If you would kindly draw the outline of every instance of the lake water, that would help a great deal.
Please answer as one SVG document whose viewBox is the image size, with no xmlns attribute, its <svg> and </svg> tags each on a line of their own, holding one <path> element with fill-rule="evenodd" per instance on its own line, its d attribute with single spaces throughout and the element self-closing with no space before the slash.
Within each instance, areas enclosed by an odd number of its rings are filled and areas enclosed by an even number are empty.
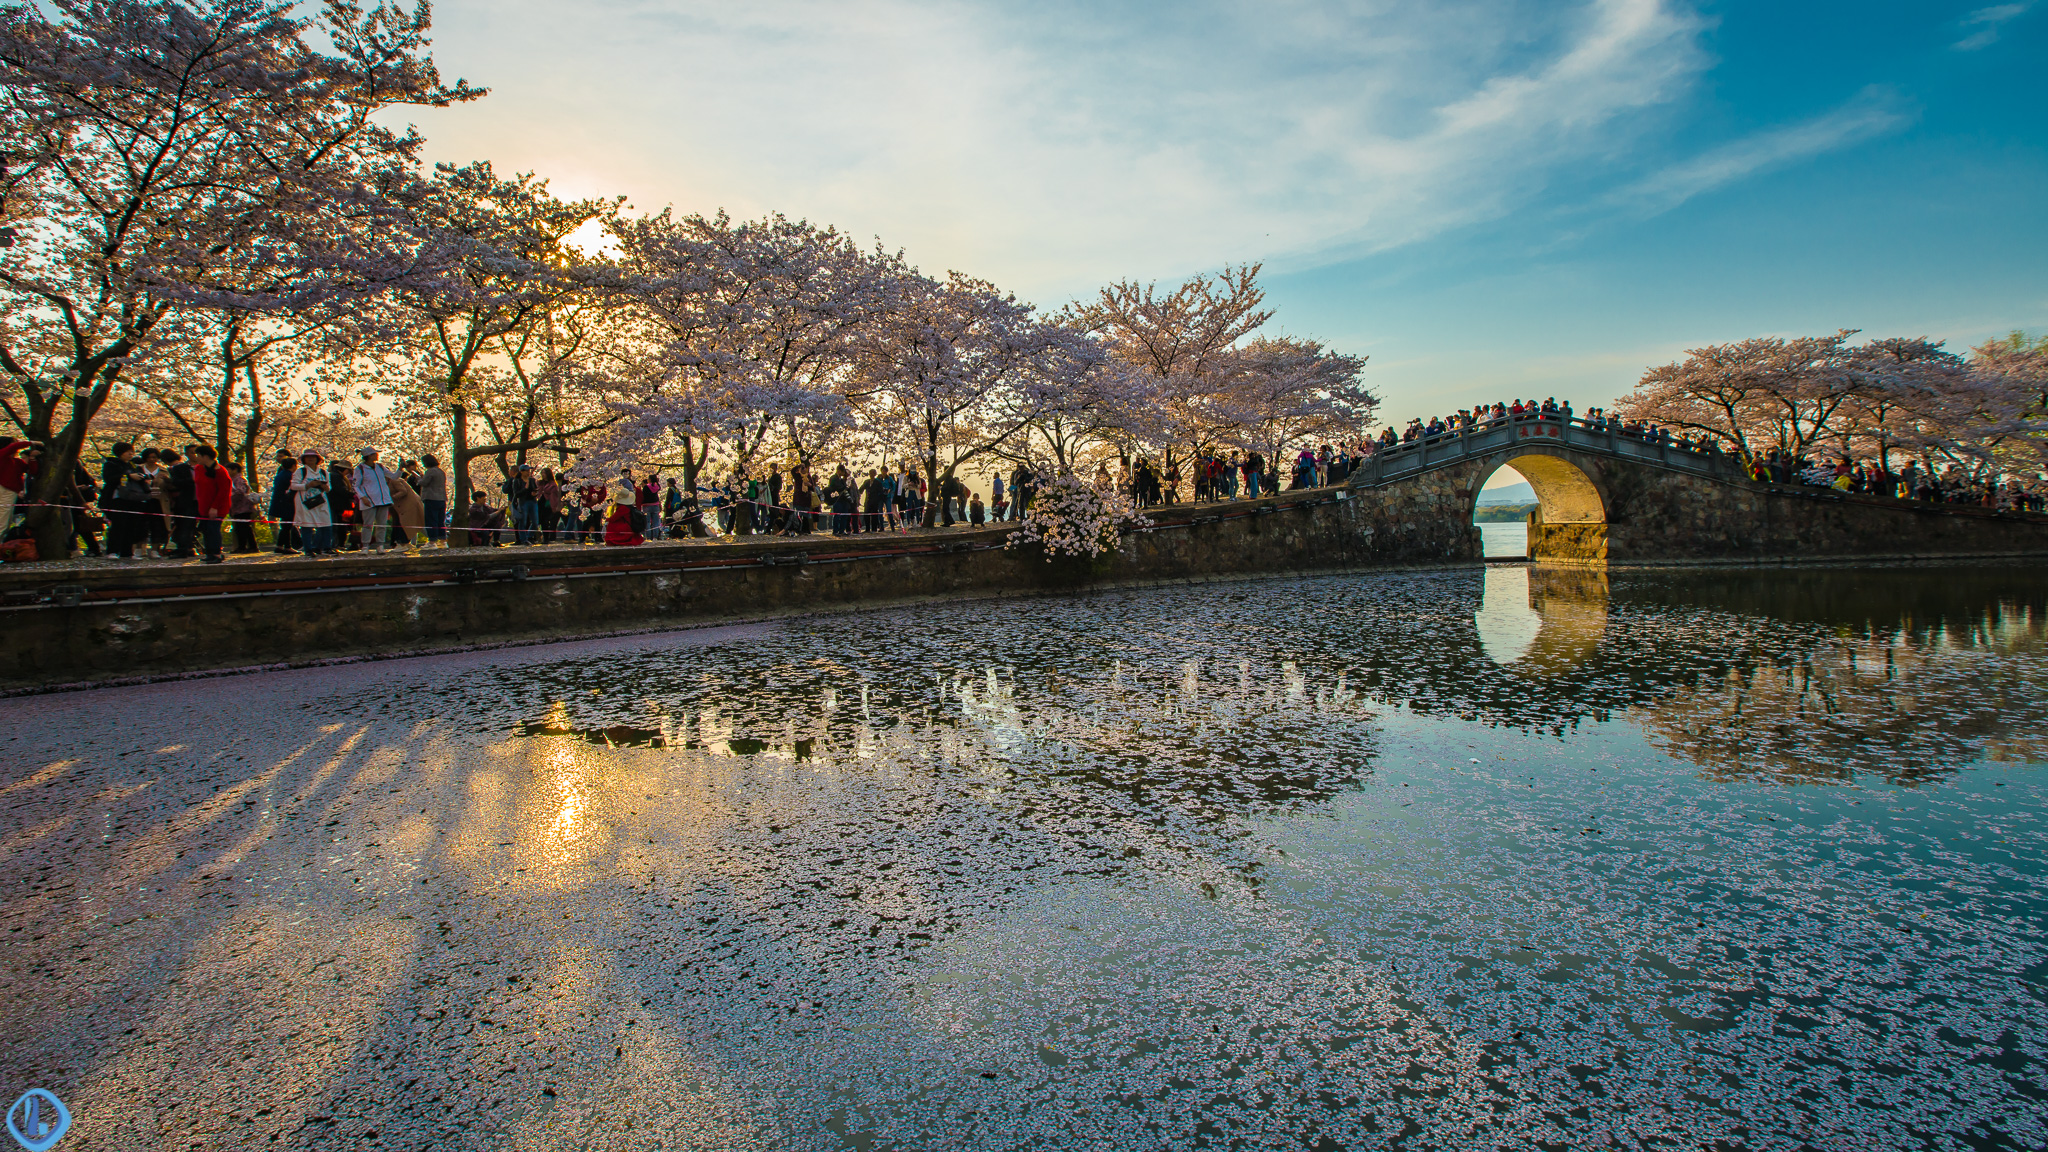
<svg viewBox="0 0 2048 1152">
<path fill-rule="evenodd" d="M 1523 558 L 1527 556 L 1527 523 L 1522 521 L 1507 522 L 1487 522 L 1478 524 L 1482 538 L 1483 555 L 1490 558 L 1499 557 Z"/>
<path fill-rule="evenodd" d="M 0 1076 L 56 1088 L 79 1118 L 79 1146 L 590 1148 L 2041 1148 L 2048 1051 L 2047 597 L 2031 569 L 1603 573 L 1513 566 L 986 602 L 15 701 L 0 739 L 10 963 L 0 974 Z"/>
</svg>

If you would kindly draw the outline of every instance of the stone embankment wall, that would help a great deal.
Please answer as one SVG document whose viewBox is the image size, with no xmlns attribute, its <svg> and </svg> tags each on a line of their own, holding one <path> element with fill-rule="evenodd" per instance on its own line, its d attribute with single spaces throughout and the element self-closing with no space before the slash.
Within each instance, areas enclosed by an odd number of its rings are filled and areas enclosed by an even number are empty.
<svg viewBox="0 0 2048 1152">
<path fill-rule="evenodd" d="M 1008 528 L 928 534 L 751 538 L 721 544 L 657 544 L 636 548 L 462 549 L 401 556 L 214 566 L 0 568 L 0 691 L 165 676 L 197 670 L 291 664 L 370 655 L 403 655 L 492 643 L 557 639 L 933 600 L 1479 560 L 1482 551 L 1470 514 L 1479 486 L 1499 464 L 1482 461 L 1367 491 L 1320 490 L 1156 513 L 1156 529 L 1127 538 L 1124 551 L 1089 562 L 1002 547 Z M 1548 525 L 1537 532 L 1538 547 L 1581 560 L 1676 561 L 2048 554 L 2048 517 L 2021 517 L 1697 479 L 1649 469 L 1636 477 L 1600 469 L 1589 470 L 1611 512 L 1609 524 Z"/>
<path fill-rule="evenodd" d="M 0 568 L 0 627 L 6 635 L 0 689 L 168 675 L 200 669 L 304 663 L 349 656 L 405 654 L 516 640 L 541 640 L 773 617 L 858 606 L 1321 570 L 1444 559 L 1441 549 L 1390 546 L 1405 535 L 1374 530 L 1349 492 L 1325 489 L 1221 506 L 1173 509 L 1156 515 L 1157 529 L 1128 537 L 1124 552 L 1091 563 L 1002 547 L 1009 528 L 923 534 L 744 538 L 730 543 L 534 549 L 502 548 L 436 550 L 423 555 L 178 567 Z"/>
</svg>

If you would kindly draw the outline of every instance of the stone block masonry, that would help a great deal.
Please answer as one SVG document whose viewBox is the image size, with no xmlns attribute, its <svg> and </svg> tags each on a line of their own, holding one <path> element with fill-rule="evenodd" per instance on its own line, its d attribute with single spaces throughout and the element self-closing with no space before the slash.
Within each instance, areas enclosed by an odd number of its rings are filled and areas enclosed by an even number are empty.
<svg viewBox="0 0 2048 1152">
<path fill-rule="evenodd" d="M 254 668 L 735 622 L 825 611 L 970 597 L 1037 594 L 1082 588 L 1352 568 L 1400 558 L 1444 559 L 1425 550 L 1391 550 L 1356 528 L 1358 506 L 1347 490 L 1321 489 L 1227 505 L 1178 507 L 1155 515 L 1156 530 L 1128 537 L 1124 552 L 1091 562 L 1002 547 L 1010 528 L 895 535 L 751 537 L 723 543 L 653 544 L 632 548 L 455 549 L 424 554 L 176 568 L 0 569 L 0 625 L 7 635 L 0 689 L 14 691 L 171 676 L 210 669 Z"/>
<path fill-rule="evenodd" d="M 655 544 L 634 548 L 496 548 L 243 566 L 0 568 L 0 691 L 16 692 L 348 659 L 412 655 L 484 645 L 537 642 L 941 600 L 1481 561 L 1472 500 L 1494 466 L 1469 463 L 1370 489 L 1318 489 L 1226 504 L 1175 507 L 1154 512 L 1155 530 L 1129 536 L 1122 551 L 1089 562 L 1003 547 L 1009 528 L 903 535 L 756 537 L 725 543 Z M 1581 563 L 1886 559 L 2048 554 L 2048 518 L 1712 481 L 1653 472 L 1631 487 L 1604 473 L 1597 475 L 1610 522 L 1541 526 L 1538 548 Z"/>
<path fill-rule="evenodd" d="M 1437 548 L 1456 558 L 1477 558 L 1476 542 L 1468 549 L 1457 540 L 1462 521 L 1469 520 L 1482 484 L 1502 466 L 1512 466 L 1528 478 L 1542 506 L 1529 538 L 1532 559 L 1576 563 L 1770 563 L 1830 559 L 1927 559 L 2048 553 L 2048 517 L 1961 505 L 1930 504 L 1802 486 L 1765 484 L 1739 478 L 1731 467 L 1722 475 L 1708 475 L 1561 444 L 1529 444 L 1473 455 L 1359 492 L 1386 524 L 1419 552 Z"/>
</svg>

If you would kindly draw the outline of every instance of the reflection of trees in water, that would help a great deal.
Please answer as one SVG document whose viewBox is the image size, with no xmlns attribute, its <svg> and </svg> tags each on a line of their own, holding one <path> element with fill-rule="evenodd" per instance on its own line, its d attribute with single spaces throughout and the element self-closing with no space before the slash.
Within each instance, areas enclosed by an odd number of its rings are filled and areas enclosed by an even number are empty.
<svg viewBox="0 0 2048 1152">
<path fill-rule="evenodd" d="M 1658 572 L 1532 568 L 1525 596 L 1542 629 L 1521 659 L 1496 665 L 1473 628 L 1483 576 L 1473 571 L 1279 582 L 951 607 L 912 617 L 875 614 L 765 630 L 722 645 L 688 645 L 520 668 L 499 685 L 512 716 L 529 718 L 529 729 L 612 743 L 657 730 L 666 748 L 846 764 L 929 765 L 984 774 L 996 788 L 1042 791 L 1027 803 L 1136 810 L 1167 804 L 1198 818 L 1275 813 L 1354 789 L 1376 749 L 1371 700 L 1559 735 L 1583 719 L 1630 713 L 1669 751 L 1719 775 L 1830 779 L 1861 771 L 1905 780 L 1988 756 L 2040 756 L 2044 604 L 2021 570 Z"/>
<path fill-rule="evenodd" d="M 1361 694 L 1349 688 L 1340 672 L 1333 681 L 1312 676 L 1291 660 L 1267 670 L 1246 659 L 1203 676 L 1204 660 L 1190 659 L 1182 663 L 1179 677 L 1147 677 L 1119 668 L 1108 681 L 1074 681 L 1065 686 L 1063 706 L 1046 709 L 1046 735 L 1072 752 L 1050 760 L 1050 771 L 1122 794 L 1139 803 L 1166 802 L 1200 813 L 1262 815 L 1321 801 L 1356 787 L 1377 745 L 1375 724 Z"/>
<path fill-rule="evenodd" d="M 1635 716 L 1660 748 L 1700 765 L 1714 779 L 1774 778 L 1795 782 L 1841 780 L 1864 772 L 1902 783 L 1943 775 L 1977 760 L 2048 761 L 2048 652 L 2039 615 L 2014 604 L 1987 608 L 1974 623 L 1955 615 L 1921 628 L 1909 616 L 1888 634 L 1870 625 L 1860 631 L 1813 638 L 1795 652 L 1759 655 L 1730 668 L 1720 682 L 1683 687 L 1656 704 L 1637 709 Z M 1754 637 L 1757 649 L 1766 649 L 1776 637 Z"/>
<path fill-rule="evenodd" d="M 1669 752 L 1732 779 L 1767 774 L 1790 779 L 1839 779 L 1864 771 L 1896 780 L 1918 779 L 1985 758 L 2042 759 L 2048 720 L 2044 593 L 2020 568 L 1643 572 L 1540 567 L 1529 570 L 1526 594 L 1506 580 L 1488 586 L 1525 596 L 1541 628 L 1504 666 L 1478 642 L 1430 625 L 1447 590 L 1424 583 L 1384 599 L 1374 626 L 1340 643 L 1354 654 L 1355 679 L 1378 697 L 1501 725 L 1560 734 L 1583 719 L 1606 720 L 1616 709 L 1629 713 Z"/>
<path fill-rule="evenodd" d="M 1109 644 L 1078 619 L 1034 628 L 1026 622 L 994 623 L 990 606 L 964 605 L 952 611 L 977 626 L 947 630 L 980 643 L 939 645 L 855 618 L 830 645 L 850 662 L 803 654 L 823 647 L 817 637 L 775 630 L 726 647 L 687 647 L 524 669 L 501 683 L 521 736 L 568 736 L 602 744 L 643 746 L 853 766 L 868 763 L 969 770 L 1031 806 L 1060 805 L 1072 815 L 1105 803 L 1121 812 L 1168 806 L 1198 819 L 1270 815 L 1356 788 L 1377 741 L 1362 695 L 1346 686 L 1342 672 L 1300 661 L 1190 656 L 1185 637 L 1146 629 Z M 970 670 L 934 672 L 957 667 L 965 648 L 976 649 Z"/>
</svg>

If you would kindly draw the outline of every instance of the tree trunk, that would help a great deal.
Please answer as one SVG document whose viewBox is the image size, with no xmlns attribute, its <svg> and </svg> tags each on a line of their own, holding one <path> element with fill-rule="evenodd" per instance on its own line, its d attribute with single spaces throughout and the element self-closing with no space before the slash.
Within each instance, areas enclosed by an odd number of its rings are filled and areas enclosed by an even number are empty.
<svg viewBox="0 0 2048 1152">
<path fill-rule="evenodd" d="M 461 541 L 463 546 L 472 546 L 467 529 L 467 509 L 470 505 L 471 486 L 469 476 L 469 462 L 466 406 L 458 402 L 450 405 L 451 430 L 450 479 L 451 489 L 449 503 L 455 521 L 460 527 L 450 533 L 450 542 Z"/>
<path fill-rule="evenodd" d="M 688 526 L 688 530 L 693 537 L 706 538 L 711 534 L 706 528 L 698 495 L 698 481 L 704 459 L 708 459 L 709 444 L 704 444 L 703 457 L 699 456 L 695 438 L 685 435 L 683 439 L 683 486 L 684 490 L 683 515 Z"/>
<path fill-rule="evenodd" d="M 263 417 L 263 406 L 258 377 L 252 360 L 245 362 L 244 371 L 251 393 L 249 413 L 244 422 L 242 442 L 239 449 L 243 462 L 245 476 L 251 478 L 253 492 L 257 468 L 255 452 L 257 436 Z"/>
<path fill-rule="evenodd" d="M 214 444 L 218 459 L 224 462 L 234 458 L 229 438 L 229 427 L 232 420 L 232 398 L 237 366 L 232 353 L 232 344 L 224 344 L 223 373 L 220 391 L 216 399 L 214 414 Z"/>
<path fill-rule="evenodd" d="M 39 557 L 43 559 L 67 559 L 72 536 L 71 521 L 59 506 L 72 503 L 69 490 L 73 474 L 78 464 L 89 414 L 82 417 L 77 406 L 90 401 L 82 397 L 75 399 L 72 419 L 59 431 L 28 438 L 44 440 L 45 448 L 35 481 L 29 493 L 40 506 L 28 509 L 26 525 L 36 542 Z M 69 516 L 78 515 L 77 509 L 69 509 Z"/>
<path fill-rule="evenodd" d="M 118 357 L 124 356 L 134 347 L 125 338 L 98 355 L 74 362 L 76 387 L 70 394 L 71 416 L 62 429 L 53 431 L 60 398 L 32 404 L 27 439 L 40 441 L 46 445 L 34 484 L 23 494 L 41 505 L 27 510 L 26 525 L 43 559 L 67 559 L 72 535 L 66 515 L 54 505 L 70 503 L 68 492 L 90 422 L 104 405 L 119 374 Z"/>
<path fill-rule="evenodd" d="M 925 478 L 928 484 L 927 496 L 922 526 L 929 529 L 943 522 L 949 525 L 951 521 L 945 506 L 944 484 L 938 474 L 938 451 L 939 427 L 928 415 L 923 421 L 926 429 L 925 458 L 921 461 L 925 466 Z"/>
<path fill-rule="evenodd" d="M 935 446 L 920 462 L 928 486 L 920 527 L 929 528 L 936 526 L 941 508 L 942 500 L 942 490 L 937 474 L 937 457 Z"/>
</svg>

